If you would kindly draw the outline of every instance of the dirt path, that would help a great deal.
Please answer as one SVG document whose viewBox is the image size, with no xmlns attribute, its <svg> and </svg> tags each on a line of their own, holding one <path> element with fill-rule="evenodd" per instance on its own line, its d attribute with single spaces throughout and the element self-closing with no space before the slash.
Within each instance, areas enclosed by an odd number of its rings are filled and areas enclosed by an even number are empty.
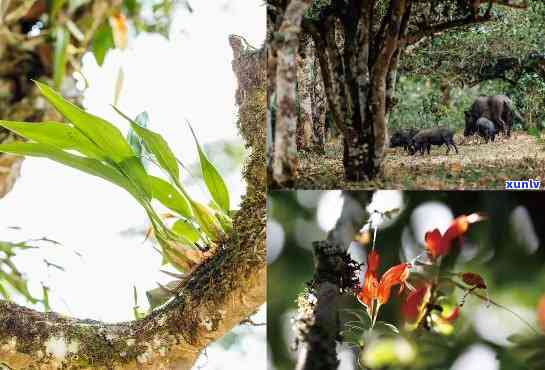
<svg viewBox="0 0 545 370">
<path fill-rule="evenodd" d="M 446 146 L 432 148 L 431 154 L 408 156 L 401 148 L 387 149 L 384 167 L 384 176 L 372 182 L 347 182 L 343 180 L 342 149 L 340 143 L 327 144 L 325 156 L 312 153 L 301 153 L 300 158 L 300 176 L 294 188 L 309 189 L 333 189 L 337 188 L 354 189 L 367 189 L 371 188 L 394 189 L 504 189 L 506 180 L 519 180 L 538 179 L 545 182 L 545 146 L 544 142 L 524 133 L 513 133 L 511 138 L 500 138 L 494 143 L 464 143 L 465 139 L 458 134 L 455 139 L 460 154 L 456 154 L 453 150 L 446 156 Z"/>
</svg>

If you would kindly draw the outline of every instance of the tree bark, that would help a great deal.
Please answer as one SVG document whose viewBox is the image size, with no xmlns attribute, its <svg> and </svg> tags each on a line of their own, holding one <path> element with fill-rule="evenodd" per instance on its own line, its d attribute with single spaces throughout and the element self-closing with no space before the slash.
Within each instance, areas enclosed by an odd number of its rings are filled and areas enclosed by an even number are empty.
<svg viewBox="0 0 545 370">
<path fill-rule="evenodd" d="M 266 300 L 265 201 L 266 171 L 264 166 L 265 160 L 265 53 L 261 50 L 249 53 L 236 53 L 233 68 L 239 80 L 240 117 L 239 124 L 240 130 L 251 152 L 243 174 L 247 184 L 247 192 L 233 220 L 233 229 L 218 252 L 203 263 L 179 284 L 177 296 L 164 306 L 141 320 L 114 324 L 107 324 L 92 320 L 81 320 L 67 317 L 54 313 L 42 313 L 4 301 L 0 301 L 0 360 L 12 369 L 46 369 L 69 368 L 94 369 L 191 369 L 201 350 L 211 342 L 219 338 L 259 308 Z"/>
<path fill-rule="evenodd" d="M 394 86 L 392 82 L 398 64 L 394 55 L 399 46 L 399 40 L 402 35 L 402 21 L 410 8 L 411 0 L 393 0 L 378 32 L 370 34 L 373 14 L 373 2 L 355 1 L 343 6 L 343 10 L 332 13 L 317 21 L 305 23 L 314 40 L 324 81 L 324 85 L 333 119 L 343 135 L 343 160 L 345 179 L 352 181 L 359 181 L 372 179 L 381 173 L 387 133 L 387 114 L 389 107 L 387 103 L 387 93 L 391 96 Z M 340 25 L 334 20 L 340 18 Z"/>
<path fill-rule="evenodd" d="M 313 243 L 315 262 L 315 270 L 313 279 L 309 284 L 309 290 L 299 301 L 299 312 L 294 327 L 299 352 L 296 366 L 296 370 L 329 370 L 336 369 L 339 363 L 336 352 L 336 344 L 340 337 L 340 332 L 338 312 L 338 299 L 344 292 L 351 291 L 357 283 L 356 273 L 358 266 L 351 259 L 347 253 L 348 248 L 353 239 L 355 234 L 366 222 L 366 206 L 371 197 L 371 193 L 365 192 L 344 192 L 344 202 L 341 215 L 333 229 L 329 232 L 326 240 Z"/>
<path fill-rule="evenodd" d="M 273 160 L 273 180 L 278 184 L 284 186 L 291 186 L 297 174 L 297 154 L 296 135 L 297 121 L 296 98 L 297 94 L 296 81 L 296 73 L 297 69 L 296 62 L 302 18 L 306 10 L 310 6 L 311 0 L 291 0 L 287 6 L 279 30 L 275 35 L 277 67 L 276 72 L 276 98 L 277 104 L 275 130 L 275 136 Z"/>
<path fill-rule="evenodd" d="M 312 52 L 307 41 L 301 48 L 301 52 L 298 58 L 297 69 L 297 81 L 299 101 L 299 116 L 297 128 L 297 150 L 310 150 L 313 142 L 312 135 L 313 135 L 312 128 L 314 124 L 313 121 L 311 93 L 312 85 Z"/>
<path fill-rule="evenodd" d="M 313 121 L 313 142 L 315 150 L 319 153 L 325 154 L 325 129 L 327 105 L 322 78 L 318 61 L 313 51 L 312 63 L 313 63 L 312 69 L 311 88 L 312 113 Z"/>
</svg>

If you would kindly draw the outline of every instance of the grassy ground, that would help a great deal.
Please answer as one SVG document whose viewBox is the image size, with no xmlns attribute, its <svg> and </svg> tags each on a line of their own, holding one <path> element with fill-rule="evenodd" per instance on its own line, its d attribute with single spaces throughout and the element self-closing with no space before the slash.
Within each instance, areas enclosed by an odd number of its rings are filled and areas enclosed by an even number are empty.
<svg viewBox="0 0 545 370">
<path fill-rule="evenodd" d="M 344 180 L 342 161 L 342 145 L 338 141 L 327 144 L 325 156 L 312 153 L 300 153 L 300 175 L 294 187 L 300 189 L 429 189 L 504 189 L 506 179 L 519 180 L 538 179 L 545 183 L 545 143 L 523 132 L 514 132 L 510 138 L 498 137 L 494 143 L 485 144 L 481 140 L 478 144 L 475 139 L 467 140 L 457 133 L 455 140 L 460 154 L 456 154 L 453 150 L 446 156 L 446 146 L 432 147 L 431 154 L 409 156 L 401 148 L 387 149 L 384 164 L 384 174 L 379 178 L 371 182 L 348 182 Z"/>
</svg>

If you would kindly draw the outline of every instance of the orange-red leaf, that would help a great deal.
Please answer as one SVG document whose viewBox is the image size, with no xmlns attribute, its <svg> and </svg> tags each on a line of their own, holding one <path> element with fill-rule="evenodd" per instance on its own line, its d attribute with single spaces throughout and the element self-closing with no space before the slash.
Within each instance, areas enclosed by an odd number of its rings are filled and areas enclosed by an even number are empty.
<svg viewBox="0 0 545 370">
<path fill-rule="evenodd" d="M 473 286 L 480 289 L 486 289 L 487 287 L 485 283 L 483 278 L 480 275 L 475 273 L 468 272 L 462 274 L 462 280 L 467 284 L 471 286 Z"/>
</svg>

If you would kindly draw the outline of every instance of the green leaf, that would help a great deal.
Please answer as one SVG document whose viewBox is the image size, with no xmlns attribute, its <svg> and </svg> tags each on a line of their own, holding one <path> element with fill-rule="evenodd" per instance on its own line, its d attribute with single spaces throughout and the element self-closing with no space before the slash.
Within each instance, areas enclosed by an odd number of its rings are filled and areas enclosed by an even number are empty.
<svg viewBox="0 0 545 370">
<path fill-rule="evenodd" d="M 93 38 L 92 43 L 92 51 L 99 66 L 103 65 L 107 52 L 115 47 L 112 30 L 109 22 L 106 19 L 100 26 L 97 30 Z"/>
<path fill-rule="evenodd" d="M 399 331 L 397 327 L 392 324 L 382 321 L 378 321 L 376 324 L 377 327 L 382 326 L 387 329 L 391 331 L 396 334 L 399 334 Z"/>
<path fill-rule="evenodd" d="M 192 200 L 189 200 L 194 213 L 196 220 L 203 230 L 208 236 L 214 240 L 218 240 L 222 238 L 224 234 L 220 223 L 214 214 L 213 210 L 205 205 Z"/>
<path fill-rule="evenodd" d="M 105 159 L 104 155 L 98 147 L 79 131 L 70 125 L 64 123 L 48 121 L 46 122 L 35 123 L 8 121 L 0 121 L 0 126 L 12 131 L 30 140 L 54 146 L 60 149 L 71 149 L 76 150 L 88 157 L 98 159 Z"/>
<path fill-rule="evenodd" d="M 39 82 L 35 82 L 46 99 L 69 121 L 81 132 L 100 148 L 110 158 L 115 162 L 119 163 L 128 158 L 134 155 L 129 145 L 125 140 L 119 129 L 112 124 L 103 119 L 88 113 L 66 100 L 57 92 L 46 85 Z"/>
<path fill-rule="evenodd" d="M 162 136 L 154 132 L 139 125 L 115 107 L 113 108 L 123 117 L 130 122 L 131 126 L 135 133 L 141 137 L 148 152 L 154 155 L 160 166 L 165 170 L 166 170 L 173 180 L 177 182 L 179 179 L 179 167 L 176 158 L 167 143 Z"/>
<path fill-rule="evenodd" d="M 67 30 L 63 27 L 57 27 L 55 34 L 54 61 L 53 66 L 54 74 L 54 87 L 59 90 L 65 75 L 65 71 L 67 56 L 67 47 L 70 40 L 70 36 Z"/>
<path fill-rule="evenodd" d="M 160 178 L 152 176 L 149 176 L 152 192 L 152 196 L 159 201 L 166 207 L 186 218 L 192 218 L 193 215 L 188 201 L 184 195 L 179 192 L 168 182 Z"/>
<path fill-rule="evenodd" d="M 123 188 L 133 195 L 137 200 L 142 201 L 141 195 L 137 188 L 124 176 L 118 170 L 95 159 L 86 158 L 65 152 L 50 145 L 41 143 L 29 143 L 13 142 L 15 143 L 0 144 L 0 152 L 6 152 L 14 154 L 25 155 L 37 157 L 44 157 L 95 176 L 100 177 Z"/>
<path fill-rule="evenodd" d="M 118 164 L 120 169 L 141 192 L 147 199 L 152 199 L 152 190 L 150 178 L 138 157 L 133 156 L 124 160 Z"/>
<path fill-rule="evenodd" d="M 127 140 L 129 144 L 133 150 L 136 155 L 141 156 L 143 152 L 143 142 L 142 140 L 131 127 L 127 135 Z M 149 118 L 147 112 L 142 112 L 134 119 L 135 123 L 142 127 L 146 128 L 149 122 Z"/>
<path fill-rule="evenodd" d="M 197 146 L 203 178 L 210 193 L 215 202 L 219 205 L 227 215 L 229 212 L 230 206 L 229 193 L 224 181 L 218 171 L 208 159 L 201 147 L 194 132 L 193 128 L 189 125 L 192 134 L 195 140 Z"/>
<path fill-rule="evenodd" d="M 199 231 L 191 222 L 184 220 L 177 220 L 172 227 L 172 230 L 179 235 L 183 236 L 191 242 L 194 243 L 200 239 L 201 235 Z"/>
</svg>

